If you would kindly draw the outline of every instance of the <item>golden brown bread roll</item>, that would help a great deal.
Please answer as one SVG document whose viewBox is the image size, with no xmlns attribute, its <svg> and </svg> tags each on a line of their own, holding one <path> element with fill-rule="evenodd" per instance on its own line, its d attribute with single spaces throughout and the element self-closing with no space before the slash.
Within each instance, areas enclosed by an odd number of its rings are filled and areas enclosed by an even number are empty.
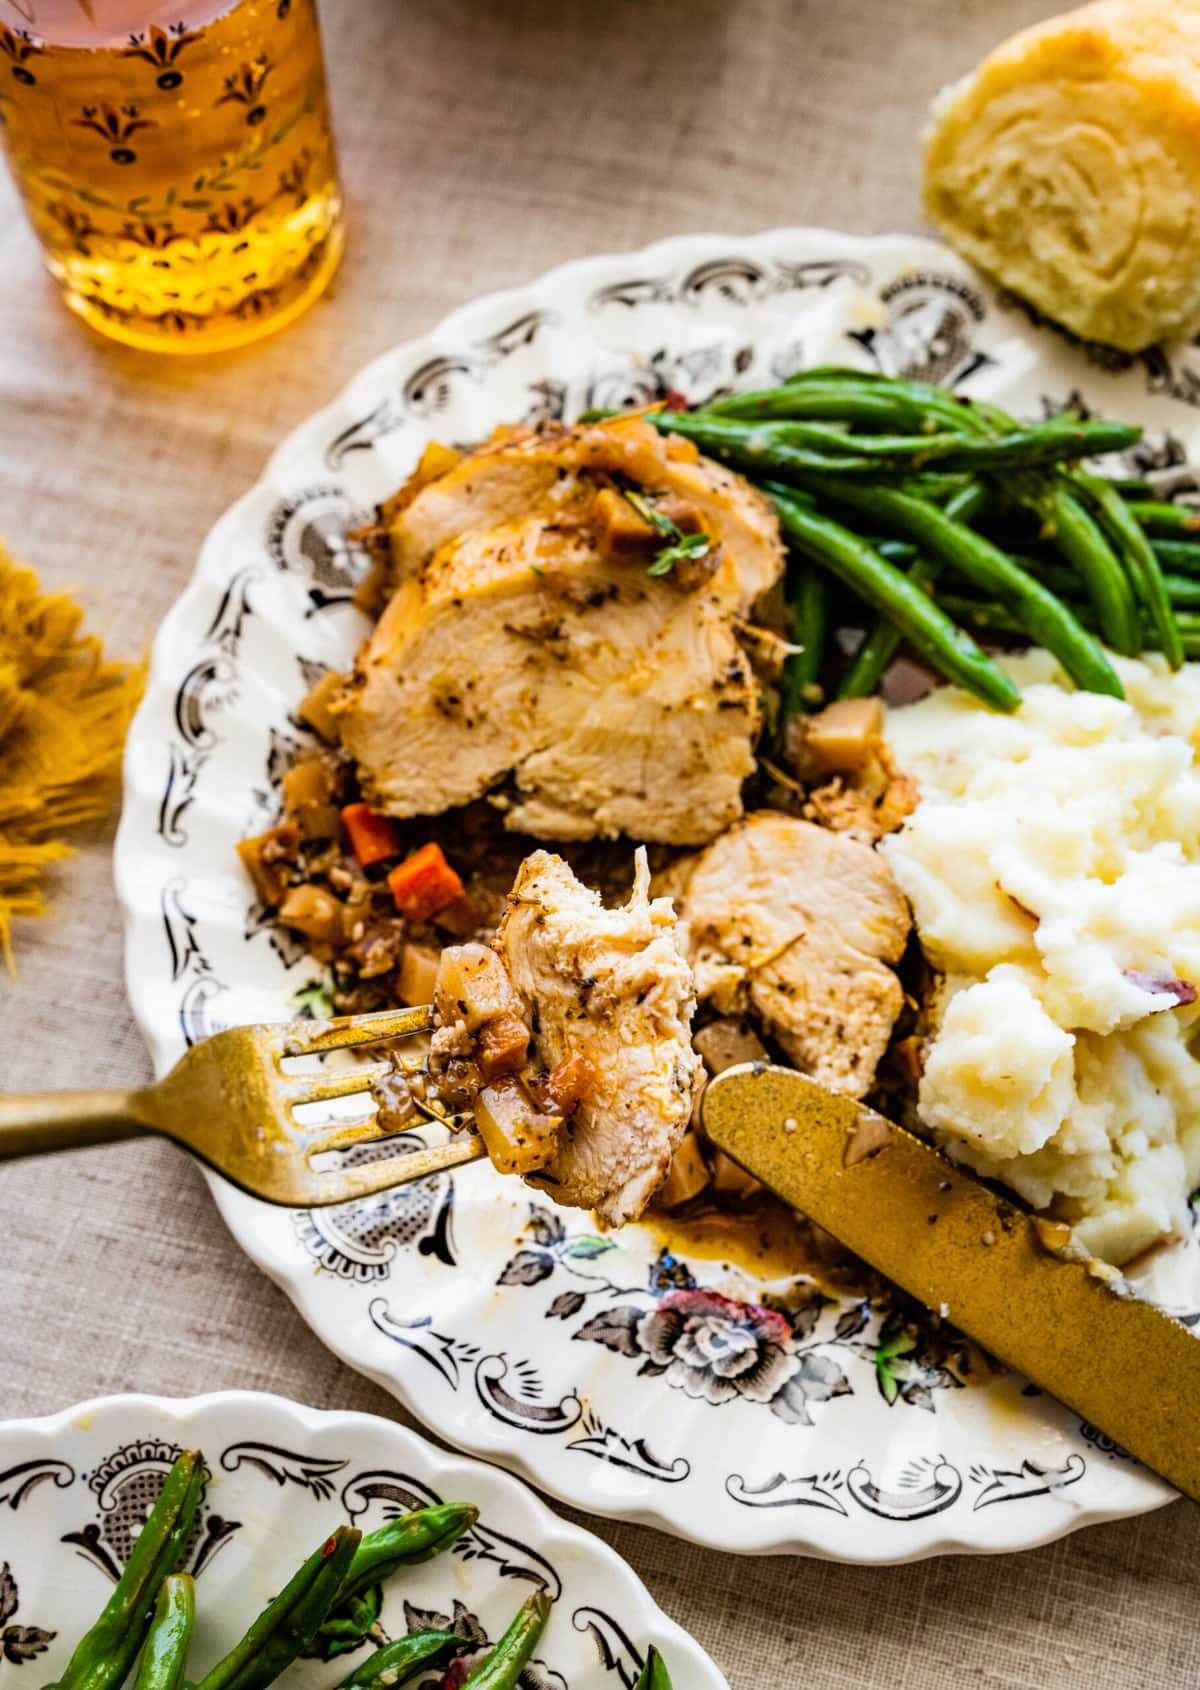
<svg viewBox="0 0 1200 1690">
<path fill-rule="evenodd" d="M 1200 329 L 1200 0 L 1100 0 L 1020 33 L 994 51 L 974 73 L 939 95 L 926 139 L 925 204 L 928 216 L 966 257 L 1076 334 L 1132 351 Z"/>
</svg>

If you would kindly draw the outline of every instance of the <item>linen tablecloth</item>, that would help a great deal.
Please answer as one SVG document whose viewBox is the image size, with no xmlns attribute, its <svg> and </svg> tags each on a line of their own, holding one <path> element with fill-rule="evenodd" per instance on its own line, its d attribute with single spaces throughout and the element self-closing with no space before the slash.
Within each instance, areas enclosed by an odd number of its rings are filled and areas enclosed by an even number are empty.
<svg viewBox="0 0 1200 1690">
<path fill-rule="evenodd" d="M 80 586 L 117 654 L 139 651 L 183 585 L 208 526 L 250 484 L 279 436 L 333 396 L 362 363 L 478 294 L 529 279 L 556 262 L 691 230 L 747 232 L 785 223 L 819 223 L 865 233 L 919 228 L 917 136 L 928 98 L 1001 36 L 1053 9 L 1033 0 L 522 0 L 323 0 L 327 48 L 351 223 L 347 259 L 330 295 L 284 336 L 246 353 L 196 362 L 154 361 L 90 339 L 67 317 L 47 284 L 9 182 L 0 170 L 0 536 L 51 583 Z M 1200 1564 L 1200 1513 L 1180 1502 L 1144 1519 L 1095 1528 L 1042 1550 L 1000 1560 L 959 1558 L 873 1571 L 778 1557 L 742 1561 L 682 1544 L 645 1528 L 589 1521 L 643 1576 L 657 1599 L 713 1653 L 736 1690 L 762 1686 L 1166 1690 L 1200 1682 L 1195 1573 Z M 136 1388 L 182 1395 L 221 1386 L 267 1389 L 313 1404 L 403 1416 L 391 1399 L 338 1364 L 231 1242 L 195 1169 L 169 1147 L 141 1143 L 0 1170 L 0 1414 L 46 1413 L 93 1394 Z M 54 916 L 18 930 L 16 982 L 0 981 L 0 1087 L 136 1084 L 150 1071 L 123 997 L 121 928 L 110 878 L 111 831 L 101 831 L 53 878 Z"/>
</svg>

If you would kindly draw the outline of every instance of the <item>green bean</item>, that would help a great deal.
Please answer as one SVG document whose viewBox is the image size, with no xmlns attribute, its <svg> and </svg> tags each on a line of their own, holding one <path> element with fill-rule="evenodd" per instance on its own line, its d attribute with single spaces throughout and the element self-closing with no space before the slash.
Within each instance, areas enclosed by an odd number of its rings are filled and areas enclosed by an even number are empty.
<svg viewBox="0 0 1200 1690">
<path fill-rule="evenodd" d="M 830 619 L 828 578 L 809 561 L 803 563 L 793 555 L 789 560 L 787 588 L 789 633 L 792 642 L 802 648 L 786 658 L 782 676 L 780 707 L 780 727 L 799 712 L 814 708 L 821 701 L 819 683 Z"/>
<path fill-rule="evenodd" d="M 1182 641 L 1159 563 L 1142 528 L 1130 514 L 1128 504 L 1110 483 L 1100 476 L 1079 472 L 1071 479 L 1095 505 L 1101 524 L 1125 566 L 1137 596 L 1146 612 L 1170 666 L 1177 671 L 1183 663 Z M 1141 646 L 1135 646 L 1133 656 Z"/>
<path fill-rule="evenodd" d="M 892 662 L 901 643 L 902 636 L 898 627 L 885 616 L 881 616 L 865 634 L 840 680 L 835 695 L 838 699 L 869 697 L 879 690 L 884 675 Z M 905 573 L 910 585 L 924 592 L 932 586 L 939 571 L 938 561 L 918 556 Z"/>
<path fill-rule="evenodd" d="M 904 476 L 898 483 L 900 489 L 919 497 L 923 497 L 937 503 L 946 503 L 961 492 L 977 483 L 977 477 L 968 472 L 920 472 Z"/>
<path fill-rule="evenodd" d="M 993 544 L 931 504 L 883 487 L 867 488 L 854 481 L 829 480 L 822 485 L 827 496 L 883 526 L 896 528 L 987 592 L 1002 600 L 1033 640 L 1051 650 L 1077 685 L 1084 689 L 1123 697 L 1121 683 L 1098 644 L 1062 601 Z"/>
<path fill-rule="evenodd" d="M 929 417 L 941 419 L 949 426 L 970 433 L 1007 432 L 1020 426 L 1012 416 L 992 404 L 931 383 L 869 371 L 836 366 L 824 366 L 796 373 L 784 384 L 789 387 L 801 387 L 813 382 L 819 386 L 860 384 L 868 392 L 884 391 L 903 397 Z"/>
<path fill-rule="evenodd" d="M 552 1608 L 551 1599 L 545 1591 L 539 1591 L 526 1600 L 497 1644 L 464 1681 L 462 1690 L 513 1690 L 545 1627 Z"/>
<path fill-rule="evenodd" d="M 400 1566 L 418 1564 L 441 1554 L 474 1525 L 479 1516 L 478 1506 L 460 1503 L 444 1503 L 412 1511 L 363 1537 L 355 1553 L 339 1597 L 340 1601 L 387 1577 Z"/>
<path fill-rule="evenodd" d="M 1031 491 L 1018 490 L 1018 497 L 1043 518 L 1045 536 L 1081 577 L 1098 617 L 1100 629 L 1109 646 L 1125 656 L 1136 656 L 1141 644 L 1136 601 L 1132 585 L 1106 538 L 1075 492 L 1074 484 L 1059 476 L 1043 483 L 1033 484 Z"/>
<path fill-rule="evenodd" d="M 1187 576 L 1167 572 L 1162 577 L 1164 587 L 1172 606 L 1176 613 L 1181 610 L 1200 608 L 1200 580 Z M 1175 619 L 1177 626 L 1180 617 L 1176 614 Z"/>
<path fill-rule="evenodd" d="M 337 1686 L 337 1690 L 394 1690 L 426 1670 L 444 1666 L 451 1657 L 464 1647 L 464 1639 L 455 1633 L 443 1630 L 427 1630 L 410 1634 L 377 1649 L 363 1661 Z"/>
<path fill-rule="evenodd" d="M 901 637 L 897 627 L 884 616 L 865 635 L 841 680 L 836 694 L 838 698 L 868 697 L 878 691 L 885 673 L 895 656 Z M 986 489 L 977 481 L 971 481 L 945 508 L 945 515 L 967 523 L 976 515 L 986 498 Z M 915 547 L 910 547 L 914 560 L 906 575 L 912 585 L 924 591 L 932 586 L 941 572 L 941 560 L 922 556 Z M 889 556 L 882 543 L 877 545 L 882 555 Z"/>
<path fill-rule="evenodd" d="M 912 563 L 918 555 L 917 548 L 909 542 L 887 537 L 864 536 L 868 543 L 891 563 Z"/>
<path fill-rule="evenodd" d="M 1200 510 L 1193 506 L 1156 501 L 1134 501 L 1129 502 L 1130 513 L 1143 529 L 1154 535 L 1173 537 L 1193 536 L 1200 540 Z"/>
<path fill-rule="evenodd" d="M 447 1502 L 412 1511 L 362 1538 L 336 1602 L 319 1629 L 320 1640 L 334 1653 L 353 1647 L 378 1619 L 382 1601 L 377 1586 L 401 1566 L 417 1564 L 432 1558 L 447 1549 L 478 1520 L 479 1508 L 468 1504 Z"/>
<path fill-rule="evenodd" d="M 1002 671 L 910 580 L 859 537 L 827 517 L 793 502 L 786 489 L 770 488 L 788 542 L 833 573 L 876 610 L 892 619 L 914 646 L 937 671 L 999 710 L 1010 711 L 1019 706 L 1019 693 Z"/>
<path fill-rule="evenodd" d="M 753 392 L 737 393 L 700 408 L 695 414 L 760 421 L 776 419 L 797 420 L 847 421 L 858 425 L 888 427 L 901 432 L 919 432 L 927 426 L 927 413 L 924 407 L 914 404 L 901 395 L 878 390 L 868 391 L 853 385 L 836 386 L 830 382 L 824 389 L 805 390 L 788 386 Z"/>
<path fill-rule="evenodd" d="M 633 1690 L 673 1690 L 671 1679 L 661 1655 L 654 1645 L 649 1645 L 644 1665 L 634 1685 Z"/>
<path fill-rule="evenodd" d="M 980 627 L 1023 636 L 1028 641 L 1028 636 L 1018 622 L 1004 606 L 994 601 L 963 594 L 945 593 L 939 595 L 947 611 L 956 617 Z M 1200 646 L 1200 612 L 1196 610 L 1183 610 L 1176 616 L 1186 657 L 1195 657 Z M 1070 607 L 1085 625 L 1094 620 L 1092 607 L 1083 603 L 1072 603 Z M 1144 650 L 1157 650 L 1157 633 L 1147 624 L 1144 640 Z"/>
<path fill-rule="evenodd" d="M 133 1690 L 182 1690 L 195 1616 L 195 1590 L 193 1578 L 186 1573 L 169 1574 L 160 1584 L 152 1618 L 138 1667 Z"/>
<path fill-rule="evenodd" d="M 1160 563 L 1170 570 L 1190 574 L 1200 574 L 1200 542 L 1200 533 L 1196 542 L 1166 539 L 1151 539 L 1151 546 Z"/>
<path fill-rule="evenodd" d="M 342 1525 L 319 1546 L 255 1620 L 238 1643 L 201 1679 L 194 1690 L 263 1690 L 311 1644 L 341 1590 L 362 1536 L 358 1530 Z"/>
<path fill-rule="evenodd" d="M 201 1454 L 195 1450 L 181 1453 L 165 1479 L 156 1502 L 136 1540 L 114 1592 L 95 1623 L 81 1639 L 59 1681 L 58 1690 L 117 1690 L 127 1675 L 143 1643 L 152 1619 L 154 1599 L 161 1581 L 175 1569 L 189 1541 L 206 1475 Z"/>
<path fill-rule="evenodd" d="M 744 423 L 698 413 L 660 412 L 648 418 L 657 428 L 685 436 L 706 452 L 749 473 L 769 471 L 786 480 L 824 469 L 840 474 L 877 474 L 881 468 L 900 469 L 934 463 L 943 468 L 1024 468 L 1113 451 L 1137 441 L 1141 431 L 1120 423 L 1071 421 L 1056 418 L 1000 436 L 971 436 L 955 431 L 916 436 L 849 435 L 837 429 L 813 423 Z"/>
</svg>

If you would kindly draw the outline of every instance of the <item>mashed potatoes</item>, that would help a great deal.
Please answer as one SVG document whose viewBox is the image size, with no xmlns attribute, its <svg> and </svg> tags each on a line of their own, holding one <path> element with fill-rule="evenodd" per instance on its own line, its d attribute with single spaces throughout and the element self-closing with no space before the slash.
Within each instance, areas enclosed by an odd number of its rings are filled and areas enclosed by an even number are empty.
<svg viewBox="0 0 1200 1690">
<path fill-rule="evenodd" d="M 1116 1264 L 1187 1227 L 1187 1196 L 1200 1182 L 1200 1066 L 1189 1045 L 1200 1032 L 1200 663 L 1173 676 L 1161 661 L 1117 662 L 1128 702 L 1072 691 L 1048 653 L 1034 652 L 1005 664 L 1025 693 L 1021 709 L 1011 718 L 992 713 L 949 687 L 889 715 L 887 732 L 900 766 L 920 783 L 921 801 L 902 829 L 881 846 L 912 905 L 924 952 L 941 973 L 918 1099 L 918 1115 L 957 1157 L 1073 1222 L 1085 1247 Z"/>
</svg>

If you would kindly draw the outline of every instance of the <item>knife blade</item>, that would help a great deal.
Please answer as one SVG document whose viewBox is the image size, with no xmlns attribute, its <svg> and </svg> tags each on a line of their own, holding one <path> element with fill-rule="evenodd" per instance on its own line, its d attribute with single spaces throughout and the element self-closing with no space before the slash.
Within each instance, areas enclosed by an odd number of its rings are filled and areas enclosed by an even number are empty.
<svg viewBox="0 0 1200 1690">
<path fill-rule="evenodd" d="M 1031 1214 L 952 1162 L 932 1145 L 853 1099 L 834 1094 L 792 1069 L 754 1064 L 728 1069 L 709 1083 L 701 1107 L 701 1127 L 715 1146 L 896 1285 L 947 1318 L 987 1351 L 1053 1395 L 1195 1501 L 1200 1499 L 1200 1340 L 1168 1314 L 1131 1294 L 1119 1272 L 1078 1250 L 1067 1225 Z"/>
</svg>

